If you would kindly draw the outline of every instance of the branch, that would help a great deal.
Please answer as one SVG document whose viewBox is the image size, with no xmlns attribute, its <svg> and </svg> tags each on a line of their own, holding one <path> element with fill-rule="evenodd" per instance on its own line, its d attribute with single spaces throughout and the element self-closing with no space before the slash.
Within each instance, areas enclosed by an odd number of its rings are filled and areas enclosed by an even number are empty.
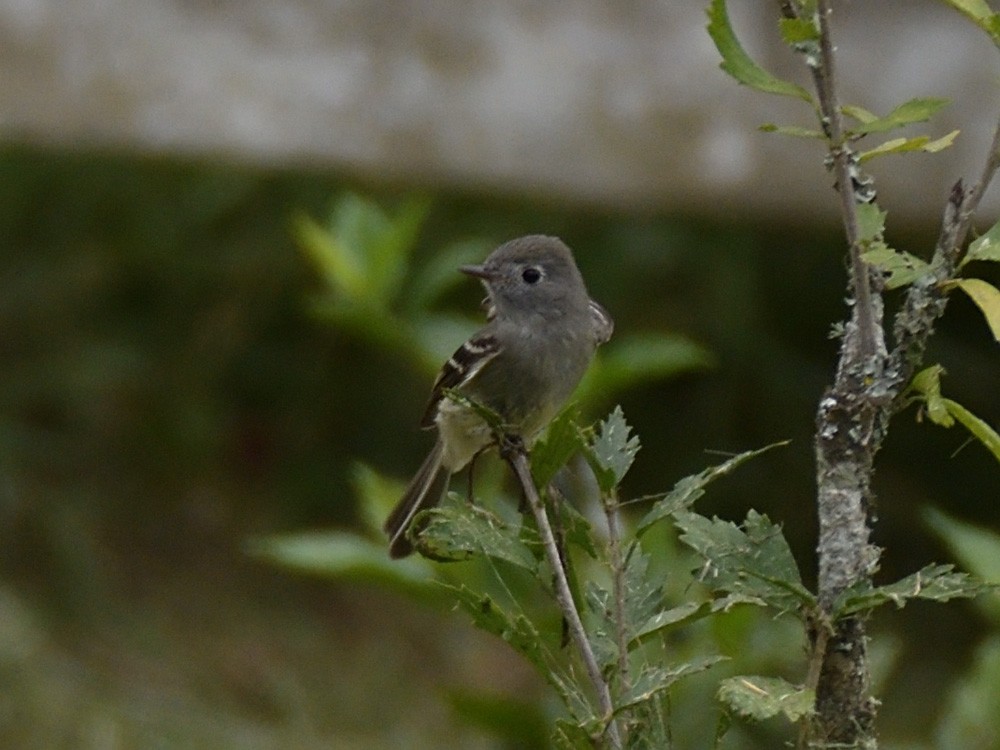
<svg viewBox="0 0 1000 750">
<path fill-rule="evenodd" d="M 953 187 L 945 208 L 941 230 L 931 259 L 932 276 L 909 287 L 903 304 L 894 320 L 894 338 L 896 343 L 890 359 L 890 368 L 896 391 L 893 395 L 896 400 L 921 362 L 935 322 L 945 311 L 947 295 L 941 284 L 954 276 L 974 217 L 982 198 L 1000 169 L 1000 119 L 998 119 L 983 169 L 977 182 L 966 191 L 961 180 Z"/>
<path fill-rule="evenodd" d="M 845 337 L 845 348 L 852 348 L 848 337 L 857 336 L 857 353 L 863 362 L 872 362 L 873 358 L 884 355 L 885 347 L 881 316 L 881 303 L 872 287 L 870 269 L 862 257 L 857 209 L 858 203 L 871 203 L 875 195 L 870 179 L 860 172 L 857 153 L 852 149 L 846 136 L 836 85 L 834 50 L 829 27 L 830 6 L 828 0 L 818 0 L 816 14 L 819 29 L 818 54 L 805 54 L 805 61 L 811 72 L 818 97 L 820 120 L 829 142 L 830 165 L 840 200 L 840 208 L 850 255 L 851 285 L 855 300 L 851 323 Z M 799 13 L 795 3 L 784 1 L 780 3 L 783 15 L 789 18 L 799 18 Z M 849 374 L 845 368 L 840 368 L 838 378 Z"/>
<path fill-rule="evenodd" d="M 853 296 L 852 312 L 844 332 L 833 386 L 821 398 L 817 412 L 815 445 L 817 493 L 820 623 L 826 620 L 841 592 L 872 574 L 878 558 L 878 549 L 870 545 L 871 521 L 869 514 L 874 457 L 879 446 L 886 409 L 885 398 L 874 386 L 882 382 L 886 353 L 881 287 L 862 257 L 857 205 L 875 200 L 871 179 L 861 173 L 858 158 L 846 136 L 836 89 L 834 51 L 829 25 L 830 0 L 817 0 L 815 21 L 819 34 L 818 40 L 801 49 L 817 90 L 820 120 L 829 144 L 829 160 L 835 179 L 850 257 L 850 292 Z M 875 702 L 871 699 L 864 622 L 858 617 L 847 617 L 829 623 L 830 631 L 824 633 L 822 624 L 812 632 L 810 678 L 817 692 L 814 720 L 801 728 L 799 747 L 809 743 L 853 747 L 873 742 Z M 781 0 L 780 6 L 785 17 L 798 18 L 802 7 L 792 0 Z"/>
<path fill-rule="evenodd" d="M 554 573 L 556 599 L 569 628 L 570 635 L 582 658 L 589 678 L 596 693 L 601 710 L 607 723 L 607 734 L 613 749 L 620 750 L 622 743 L 617 725 L 612 718 L 614 709 L 609 687 L 603 677 L 572 596 L 565 570 L 547 514 L 532 477 L 524 447 L 519 444 L 506 446 L 502 452 L 520 483 L 526 498 L 534 515 L 547 560 Z"/>
<path fill-rule="evenodd" d="M 627 691 L 631 686 L 628 656 L 628 636 L 626 630 L 625 597 L 625 565 L 621 548 L 621 527 L 617 496 L 613 493 L 602 498 L 602 503 L 606 517 L 608 533 L 609 557 L 613 573 L 613 584 L 615 607 L 615 627 L 618 650 L 618 668 L 622 691 Z"/>
</svg>

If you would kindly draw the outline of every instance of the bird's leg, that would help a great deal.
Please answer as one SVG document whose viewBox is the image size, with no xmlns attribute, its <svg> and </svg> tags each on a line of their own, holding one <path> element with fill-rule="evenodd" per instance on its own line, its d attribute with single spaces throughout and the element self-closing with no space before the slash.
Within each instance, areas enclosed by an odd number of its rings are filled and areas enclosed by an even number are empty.
<svg viewBox="0 0 1000 750">
<path fill-rule="evenodd" d="M 526 449 L 523 438 L 519 435 L 512 433 L 502 432 L 497 435 L 496 439 L 498 450 L 502 459 L 508 462 L 512 455 L 519 452 L 526 454 Z"/>
</svg>

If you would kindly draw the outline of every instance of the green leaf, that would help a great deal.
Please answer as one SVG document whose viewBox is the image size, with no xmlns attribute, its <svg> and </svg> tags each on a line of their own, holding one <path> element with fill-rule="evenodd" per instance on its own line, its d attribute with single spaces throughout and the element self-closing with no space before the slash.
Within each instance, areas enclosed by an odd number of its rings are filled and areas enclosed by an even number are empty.
<svg viewBox="0 0 1000 750">
<path fill-rule="evenodd" d="M 523 614 L 510 614 L 488 595 L 478 593 L 465 585 L 457 586 L 442 584 L 458 601 L 460 607 L 469 614 L 477 627 L 501 638 L 528 660 L 557 692 L 574 716 L 587 716 L 586 723 L 595 722 L 587 697 L 582 693 L 571 677 L 567 677 L 553 655 L 557 652 L 547 645 L 542 634 L 528 617 Z"/>
<path fill-rule="evenodd" d="M 926 508 L 921 512 L 925 521 L 946 543 L 950 551 L 970 572 L 991 583 L 1000 584 L 1000 534 L 993 530 L 960 521 L 934 508 Z"/>
<path fill-rule="evenodd" d="M 718 699 L 736 713 L 746 718 L 761 721 L 782 714 L 789 722 L 795 722 L 812 713 L 815 700 L 814 692 L 792 684 L 780 678 L 756 676 L 735 676 L 721 681 L 718 691 Z"/>
<path fill-rule="evenodd" d="M 940 365 L 933 365 L 915 375 L 909 387 L 920 395 L 924 401 L 928 417 L 936 424 L 948 428 L 957 420 L 1000 461 L 1000 435 L 987 423 L 956 402 L 942 396 L 940 380 L 945 371 Z"/>
<path fill-rule="evenodd" d="M 594 537 L 594 525 L 569 502 L 558 502 L 555 508 L 556 522 L 560 526 L 564 541 L 568 545 L 577 546 L 593 559 L 599 559 L 598 546 Z"/>
<path fill-rule="evenodd" d="M 841 112 L 845 115 L 865 124 L 873 122 L 879 119 L 877 115 L 868 110 L 856 105 L 841 105 Z"/>
<path fill-rule="evenodd" d="M 373 201 L 349 192 L 337 202 L 330 225 L 330 234 L 357 259 L 364 270 L 365 292 L 367 297 L 387 302 L 394 298 L 406 273 L 409 257 L 415 244 L 417 235 L 430 208 L 430 201 L 424 198 L 409 198 L 392 217 Z"/>
<path fill-rule="evenodd" d="M 575 722 L 562 718 L 558 718 L 555 723 L 554 744 L 561 750 L 579 750 L 583 748 L 600 747 L 600 737 L 604 728 L 602 724 L 596 717 L 592 717 L 589 721 Z"/>
<path fill-rule="evenodd" d="M 796 611 L 803 606 L 812 607 L 816 599 L 802 584 L 796 563 L 779 527 L 771 523 L 767 517 L 751 510 L 742 526 L 716 518 L 710 519 L 687 510 L 674 513 L 676 526 L 682 531 L 680 539 L 705 560 L 703 582 L 716 592 L 759 598 L 780 611 Z"/>
<path fill-rule="evenodd" d="M 639 438 L 632 435 L 620 406 L 616 406 L 610 415 L 598 425 L 596 434 L 591 442 L 586 448 L 586 455 L 593 468 L 602 492 L 610 493 L 626 474 L 632 463 L 640 447 Z"/>
<path fill-rule="evenodd" d="M 641 535 L 653 524 L 689 507 L 705 493 L 705 487 L 714 480 L 728 474 L 747 461 L 771 450 L 776 447 L 789 445 L 789 440 L 774 443 L 759 449 L 749 451 L 736 455 L 717 465 L 709 467 L 696 474 L 690 475 L 678 481 L 670 491 L 655 501 L 651 509 L 637 526 L 636 534 Z"/>
<path fill-rule="evenodd" d="M 337 531 L 323 531 L 271 536 L 251 539 L 245 545 L 246 552 L 250 555 L 298 572 L 338 579 L 351 579 L 373 581 L 398 587 L 427 596 L 434 569 L 428 561 L 415 557 L 399 560 L 390 560 L 384 542 L 376 543 L 353 533 Z"/>
<path fill-rule="evenodd" d="M 1000 221 L 991 227 L 986 233 L 979 237 L 970 244 L 966 254 L 961 263 L 960 268 L 969 262 L 978 260 L 1000 262 Z"/>
<path fill-rule="evenodd" d="M 616 701 L 615 712 L 619 713 L 624 710 L 635 707 L 652 699 L 669 688 L 679 680 L 684 677 L 701 672 L 726 659 L 724 656 L 708 656 L 692 662 L 669 667 L 646 665 L 634 681 L 630 688 Z"/>
<path fill-rule="evenodd" d="M 871 243 L 871 248 L 861 255 L 863 261 L 889 274 L 884 283 L 887 289 L 893 289 L 913 283 L 931 273 L 931 266 L 925 261 L 908 253 L 894 250 L 881 242 L 876 241 Z"/>
<path fill-rule="evenodd" d="M 487 424 L 494 436 L 503 436 L 506 432 L 506 426 L 499 414 L 480 402 L 467 396 L 459 391 L 449 388 L 442 390 L 444 397 L 463 407 L 471 410 Z"/>
<path fill-rule="evenodd" d="M 715 365 L 715 358 L 708 350 L 683 336 L 668 334 L 634 334 L 615 340 L 601 348 L 576 393 L 580 401 L 595 400 L 607 400 L 609 396 L 632 386 L 690 371 L 706 369 Z"/>
<path fill-rule="evenodd" d="M 741 46 L 732 29 L 725 0 L 712 0 L 708 10 L 709 21 L 708 32 L 723 59 L 720 67 L 738 82 L 759 91 L 798 98 L 811 104 L 813 99 L 806 90 L 796 84 L 777 78 L 757 65 Z"/>
<path fill-rule="evenodd" d="M 911 599 L 946 602 L 956 598 L 971 598 L 997 589 L 994 585 L 982 582 L 963 572 L 954 572 L 954 565 L 930 565 L 894 583 L 874 588 L 869 581 L 862 581 L 843 593 L 834 607 L 835 619 L 859 612 L 865 612 L 883 604 L 892 603 L 901 608 Z"/>
<path fill-rule="evenodd" d="M 950 103 L 948 99 L 938 98 L 916 98 L 899 105 L 884 117 L 878 117 L 874 120 L 865 118 L 868 121 L 862 121 L 860 126 L 852 130 L 852 134 L 858 136 L 873 133 L 884 132 L 915 123 L 926 121 Z"/>
<path fill-rule="evenodd" d="M 990 36 L 995 45 L 1000 46 L 1000 14 L 995 13 L 985 0 L 943 0 L 949 5 L 968 17 Z"/>
<path fill-rule="evenodd" d="M 944 373 L 944 369 L 941 365 L 937 364 L 926 368 L 915 375 L 911 382 L 911 388 L 923 397 L 929 418 L 936 424 L 946 427 L 954 425 L 954 419 L 948 412 L 941 394 L 940 378 Z"/>
<path fill-rule="evenodd" d="M 456 596 L 459 604 L 472 618 L 475 625 L 485 631 L 498 636 L 520 653 L 544 675 L 551 671 L 551 665 L 546 657 L 542 636 L 533 623 L 523 614 L 513 615 L 507 612 L 488 595 L 478 593 L 465 585 L 455 586 L 443 584 L 449 592 Z"/>
<path fill-rule="evenodd" d="M 983 314 L 995 340 L 1000 343 L 1000 290 L 983 280 L 975 278 L 968 278 L 954 281 L 949 284 L 960 287 L 977 306 Z"/>
<path fill-rule="evenodd" d="M 677 606 L 662 610 L 656 613 L 636 628 L 628 645 L 633 646 L 643 642 L 652 636 L 662 634 L 696 621 L 712 613 L 711 603 L 705 602 L 685 602 Z"/>
<path fill-rule="evenodd" d="M 489 251 L 489 245 L 481 239 L 451 244 L 436 252 L 411 273 L 407 283 L 405 292 L 400 299 L 401 309 L 406 317 L 424 314 L 447 292 L 460 284 L 468 282 L 468 277 L 462 275 L 458 270 L 460 266 L 481 261 Z"/>
<path fill-rule="evenodd" d="M 858 222 L 859 238 L 861 242 L 869 243 L 881 237 L 884 231 L 885 221 L 888 212 L 881 210 L 875 203 L 865 203 L 857 206 L 856 211 Z"/>
<path fill-rule="evenodd" d="M 342 243 L 323 227 L 305 214 L 300 214 L 293 217 L 292 232 L 299 246 L 333 292 L 350 300 L 358 300 L 364 296 L 364 279 L 360 260 Z"/>
<path fill-rule="evenodd" d="M 943 398 L 942 402 L 949 415 L 957 420 L 981 443 L 989 450 L 1000 463 L 1000 435 L 987 423 L 951 399 Z"/>
<path fill-rule="evenodd" d="M 537 559 L 520 538 L 521 529 L 507 525 L 498 517 L 480 508 L 452 506 L 431 509 L 420 514 L 416 522 L 420 530 L 416 537 L 416 546 L 422 555 L 431 559 L 443 562 L 464 561 L 478 554 L 505 561 L 534 573 L 537 569 Z"/>
<path fill-rule="evenodd" d="M 639 631 L 661 609 L 664 598 L 664 592 L 661 578 L 650 575 L 650 556 L 644 553 L 638 543 L 633 543 L 630 547 L 626 558 L 624 574 L 622 578 L 624 586 L 624 626 L 626 634 L 626 640 L 630 641 L 637 636 Z"/>
<path fill-rule="evenodd" d="M 768 133 L 773 133 L 795 137 L 817 139 L 824 139 L 825 135 L 821 131 L 797 126 L 780 126 L 775 124 L 767 123 L 758 127 L 760 131 Z"/>
<path fill-rule="evenodd" d="M 932 140 L 927 136 L 920 136 L 909 138 L 898 138 L 887 141 L 872 149 L 864 151 L 859 154 L 859 161 L 863 163 L 875 157 L 888 154 L 918 151 L 928 153 L 935 153 L 951 146 L 960 131 L 954 130 L 938 139 Z"/>
<path fill-rule="evenodd" d="M 563 468 L 572 456 L 584 448 L 585 442 L 578 424 L 579 410 L 575 404 L 570 404 L 559 413 L 548 426 L 544 434 L 533 446 L 531 452 L 531 462 L 532 474 L 539 487 L 546 488 L 559 470 Z"/>
</svg>

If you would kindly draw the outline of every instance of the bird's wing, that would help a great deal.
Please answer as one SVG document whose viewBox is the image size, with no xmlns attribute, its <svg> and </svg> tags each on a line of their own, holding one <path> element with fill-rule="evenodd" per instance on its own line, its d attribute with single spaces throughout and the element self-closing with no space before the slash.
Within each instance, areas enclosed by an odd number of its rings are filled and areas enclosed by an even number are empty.
<svg viewBox="0 0 1000 750">
<path fill-rule="evenodd" d="M 481 369 L 500 352 L 499 342 L 488 328 L 474 335 L 455 351 L 453 355 L 445 362 L 434 384 L 430 398 L 421 421 L 421 427 L 429 428 L 434 426 L 439 404 L 444 396 L 444 390 L 458 387 L 472 379 Z"/>
<path fill-rule="evenodd" d="M 591 314 L 594 334 L 596 343 L 599 345 L 606 343 L 610 338 L 614 329 L 614 321 L 608 312 L 598 303 L 591 299 L 589 302 L 589 310 Z"/>
</svg>

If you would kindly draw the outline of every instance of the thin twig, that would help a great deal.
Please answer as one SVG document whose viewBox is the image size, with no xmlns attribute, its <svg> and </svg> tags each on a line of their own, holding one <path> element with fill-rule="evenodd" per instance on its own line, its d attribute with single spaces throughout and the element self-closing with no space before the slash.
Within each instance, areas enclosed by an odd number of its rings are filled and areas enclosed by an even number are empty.
<svg viewBox="0 0 1000 750">
<path fill-rule="evenodd" d="M 535 518 L 547 560 L 554 573 L 556 599 L 568 624 L 571 636 L 582 658 L 589 678 L 596 693 L 600 709 L 607 723 L 606 734 L 612 748 L 619 750 L 622 746 L 621 736 L 613 719 L 613 705 L 609 687 L 601 672 L 572 595 L 553 532 L 545 509 L 531 474 L 526 453 L 523 447 L 517 446 L 503 452 L 521 486 Z"/>
<path fill-rule="evenodd" d="M 840 208 L 850 255 L 851 283 L 855 300 L 853 314 L 858 340 L 858 350 L 865 363 L 885 352 L 884 335 L 880 318 L 881 306 L 875 303 L 868 264 L 863 260 L 857 211 L 857 205 L 871 200 L 873 194 L 862 192 L 870 189 L 866 181 L 861 179 L 857 166 L 857 155 L 851 147 L 846 134 L 836 86 L 834 50 L 829 25 L 830 6 L 828 0 L 818 0 L 816 14 L 819 30 L 818 55 L 806 55 L 806 61 L 812 75 L 818 99 L 821 122 L 828 140 L 831 165 L 840 199 Z M 798 18 L 798 11 L 793 2 L 779 2 L 782 12 L 786 17 Z M 846 368 L 841 368 L 838 375 L 847 375 Z"/>
<path fill-rule="evenodd" d="M 612 584 L 615 603 L 614 621 L 618 652 L 618 672 L 622 690 L 628 690 L 631 685 L 629 673 L 628 648 L 628 635 L 626 631 L 625 594 L 625 567 L 621 547 L 621 531 L 618 505 L 616 496 L 612 494 L 602 499 L 607 521 L 609 556 L 613 574 Z"/>
<path fill-rule="evenodd" d="M 904 302 L 894 319 L 895 346 L 891 355 L 891 367 L 896 387 L 894 411 L 902 410 L 906 401 L 898 398 L 920 363 L 935 322 L 944 313 L 948 294 L 941 284 L 955 275 L 974 218 L 982 198 L 1000 170 L 1000 119 L 998 119 L 983 169 L 977 182 L 970 189 L 965 189 L 961 181 L 954 186 L 947 202 L 942 220 L 942 225 L 930 264 L 934 275 L 927 283 L 912 285 L 908 288 Z"/>
</svg>

